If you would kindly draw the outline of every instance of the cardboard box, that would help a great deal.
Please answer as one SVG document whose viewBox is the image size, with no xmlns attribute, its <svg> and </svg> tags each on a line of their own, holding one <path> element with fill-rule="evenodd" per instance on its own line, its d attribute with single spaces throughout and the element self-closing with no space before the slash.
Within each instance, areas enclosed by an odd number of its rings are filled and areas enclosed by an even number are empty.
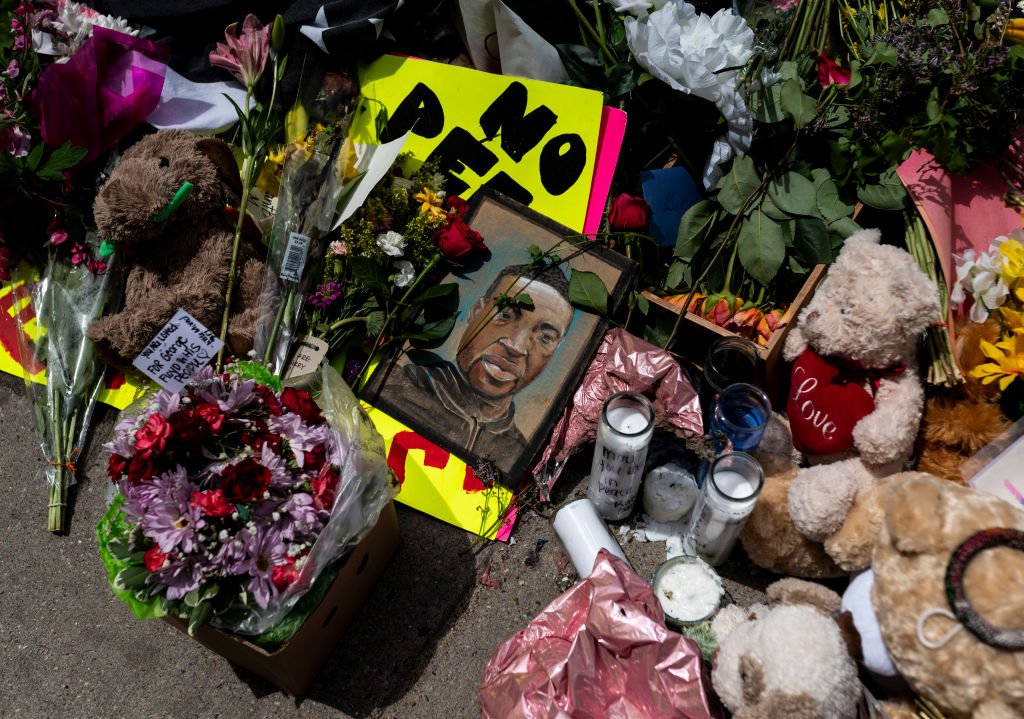
<svg viewBox="0 0 1024 719">
<path fill-rule="evenodd" d="M 820 263 L 814 267 L 797 295 L 784 313 L 781 326 L 773 333 L 766 347 L 758 346 L 758 351 L 765 365 L 765 389 L 774 406 L 784 405 L 789 379 L 786 363 L 781 359 L 784 340 L 790 326 L 795 322 L 797 315 L 808 302 L 825 274 L 827 266 Z M 688 311 L 675 341 L 675 348 L 693 364 L 697 370 L 701 371 L 711 344 L 716 340 L 734 333 Z M 642 294 L 651 304 L 677 315 L 681 313 L 681 307 L 645 290 Z"/>
<path fill-rule="evenodd" d="M 195 638 L 203 645 L 232 662 L 251 671 L 272 683 L 289 695 L 297 696 L 307 691 L 343 633 L 352 621 L 391 561 L 399 543 L 397 516 L 393 503 L 389 503 L 382 512 L 377 525 L 349 554 L 325 598 L 291 639 L 274 651 L 270 652 L 245 640 L 242 636 L 205 626 L 200 629 Z M 187 621 L 165 616 L 168 622 L 182 631 L 187 632 Z"/>
</svg>

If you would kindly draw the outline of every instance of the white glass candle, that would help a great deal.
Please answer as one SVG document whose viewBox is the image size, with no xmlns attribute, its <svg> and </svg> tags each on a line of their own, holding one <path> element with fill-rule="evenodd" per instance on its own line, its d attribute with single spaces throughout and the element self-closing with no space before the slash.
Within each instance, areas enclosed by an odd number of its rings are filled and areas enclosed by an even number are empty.
<svg viewBox="0 0 1024 719">
<path fill-rule="evenodd" d="M 763 469 L 754 457 L 741 452 L 723 454 L 715 460 L 703 485 L 701 497 L 693 514 L 684 541 L 684 551 L 699 556 L 713 566 L 719 565 L 727 558 L 746 520 L 756 503 L 764 481 Z"/>
<path fill-rule="evenodd" d="M 596 510 L 593 504 L 586 498 L 582 498 L 566 505 L 557 511 L 553 520 L 553 527 L 581 579 L 590 575 L 598 553 L 602 548 L 628 562 L 621 548 Z"/>
<path fill-rule="evenodd" d="M 606 399 L 599 421 L 594 455 L 588 489 L 588 497 L 603 517 L 610 520 L 625 519 L 632 511 L 644 471 L 648 447 L 653 433 L 654 411 L 649 401 L 641 394 L 621 391 Z"/>
</svg>

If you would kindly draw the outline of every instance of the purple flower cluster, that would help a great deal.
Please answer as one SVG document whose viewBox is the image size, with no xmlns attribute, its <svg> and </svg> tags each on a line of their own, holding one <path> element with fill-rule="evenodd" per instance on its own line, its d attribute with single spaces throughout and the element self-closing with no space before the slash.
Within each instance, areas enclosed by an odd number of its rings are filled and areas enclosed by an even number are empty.
<svg viewBox="0 0 1024 719">
<path fill-rule="evenodd" d="M 105 448 L 110 454 L 109 472 L 124 498 L 125 517 L 133 527 L 134 550 L 143 554 L 152 594 L 174 601 L 215 583 L 220 586 L 221 607 L 250 598 L 262 609 L 273 603 L 293 585 L 302 586 L 309 578 L 301 574 L 310 550 L 329 519 L 339 481 L 342 458 L 338 440 L 307 392 L 290 388 L 280 392 L 252 380 L 214 373 L 207 367 L 179 395 L 160 390 L 141 412 L 121 419 Z"/>
<path fill-rule="evenodd" d="M 311 293 L 308 299 L 309 304 L 322 310 L 328 309 L 333 303 L 339 299 L 342 293 L 342 289 L 341 284 L 335 281 L 327 281 L 320 285 L 315 291 Z"/>
</svg>

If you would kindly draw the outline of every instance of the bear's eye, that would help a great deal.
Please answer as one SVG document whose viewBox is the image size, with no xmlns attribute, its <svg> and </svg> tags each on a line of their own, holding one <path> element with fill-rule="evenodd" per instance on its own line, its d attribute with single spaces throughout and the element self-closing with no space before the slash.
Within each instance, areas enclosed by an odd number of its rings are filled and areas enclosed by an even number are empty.
<svg viewBox="0 0 1024 719">
<path fill-rule="evenodd" d="M 845 307 L 841 307 L 843 308 L 840 308 L 840 314 L 845 315 L 849 314 L 849 309 Z"/>
<path fill-rule="evenodd" d="M 164 168 L 169 167 L 169 162 L 168 158 L 162 156 L 158 158 L 159 167 Z"/>
</svg>

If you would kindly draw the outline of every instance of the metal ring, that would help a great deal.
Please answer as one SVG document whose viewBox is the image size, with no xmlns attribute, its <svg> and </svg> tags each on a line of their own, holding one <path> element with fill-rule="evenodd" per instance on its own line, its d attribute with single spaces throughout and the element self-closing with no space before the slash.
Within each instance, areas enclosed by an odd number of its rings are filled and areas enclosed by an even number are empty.
<svg viewBox="0 0 1024 719">
<path fill-rule="evenodd" d="M 983 550 L 998 547 L 1007 547 L 1024 552 L 1024 531 L 1008 528 L 990 528 L 973 534 L 961 543 L 953 553 L 947 567 L 945 582 L 946 594 L 951 610 L 958 620 L 984 643 L 997 648 L 1015 650 L 1024 649 L 1024 627 L 1007 629 L 998 627 L 980 616 L 968 599 L 964 582 L 967 567 Z"/>
</svg>

